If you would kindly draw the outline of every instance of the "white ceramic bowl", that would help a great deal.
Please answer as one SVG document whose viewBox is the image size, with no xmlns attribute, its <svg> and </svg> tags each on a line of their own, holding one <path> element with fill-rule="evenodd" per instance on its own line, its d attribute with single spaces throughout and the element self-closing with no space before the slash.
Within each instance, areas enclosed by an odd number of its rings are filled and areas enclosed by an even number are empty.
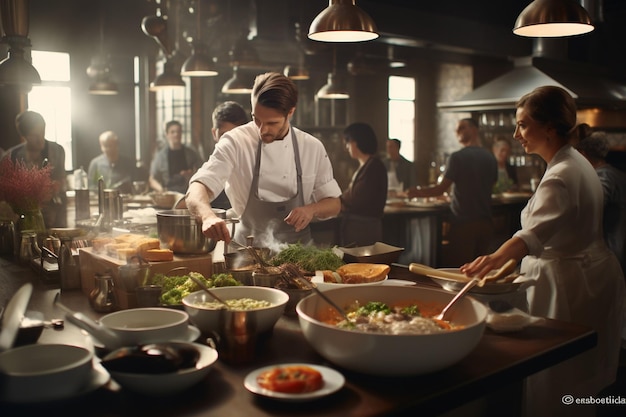
<svg viewBox="0 0 626 417">
<path fill-rule="evenodd" d="M 328 360 L 347 369 L 367 374 L 389 376 L 414 375 L 432 372 L 445 368 L 459 361 L 471 352 L 479 342 L 484 332 L 487 310 L 485 306 L 470 297 L 461 298 L 452 311 L 452 322 L 464 326 L 463 328 L 434 334 L 416 335 L 393 335 L 361 332 L 339 328 L 319 320 L 331 308 L 319 295 L 314 294 L 299 302 L 296 308 L 301 328 L 306 339 L 319 354 Z M 357 300 L 362 304 L 372 301 L 379 301 L 391 304 L 398 302 L 414 301 L 444 306 L 454 295 L 441 290 L 416 287 L 384 286 L 368 286 L 364 287 L 339 288 L 324 293 L 340 306 L 349 305 Z"/>
<path fill-rule="evenodd" d="M 264 300 L 273 304 L 269 307 L 247 311 L 247 315 L 254 316 L 256 324 L 257 333 L 263 333 L 271 330 L 284 311 L 287 302 L 290 298 L 285 292 L 274 288 L 255 286 L 238 286 L 234 287 L 227 287 L 213 288 L 210 290 L 223 300 L 249 298 L 256 300 Z M 223 309 L 212 309 L 200 306 L 202 303 L 215 301 L 210 296 L 203 291 L 199 291 L 190 294 L 183 298 L 182 302 L 186 311 L 189 315 L 191 322 L 199 328 L 203 333 L 208 334 L 215 332 L 219 332 L 220 326 L 220 322 L 229 312 Z"/>
<path fill-rule="evenodd" d="M 33 392 L 37 392 L 37 398 L 43 400 L 59 398 L 69 396 L 78 392 L 89 382 L 93 367 L 92 363 L 93 353 L 81 347 L 57 344 L 34 344 L 13 349 L 0 353 L 0 399 L 17 402 L 28 401 Z"/>
<path fill-rule="evenodd" d="M 170 342 L 173 345 L 182 345 L 195 348 L 199 354 L 199 358 L 194 368 L 190 368 L 182 369 L 176 372 L 159 374 L 150 374 L 130 373 L 110 371 L 111 376 L 119 385 L 128 390 L 146 395 L 156 396 L 175 394 L 185 390 L 198 383 L 207 375 L 218 357 L 217 351 L 210 347 L 196 343 Z M 109 353 L 105 358 L 114 356 L 116 352 Z"/>
<path fill-rule="evenodd" d="M 120 339 L 121 345 L 126 346 L 158 342 L 181 340 L 185 340 L 187 334 L 189 317 L 187 313 L 181 310 L 154 307 L 156 308 L 139 308 L 122 310 L 108 314 L 100 318 L 100 323 L 104 326 L 113 331 Z"/>
</svg>

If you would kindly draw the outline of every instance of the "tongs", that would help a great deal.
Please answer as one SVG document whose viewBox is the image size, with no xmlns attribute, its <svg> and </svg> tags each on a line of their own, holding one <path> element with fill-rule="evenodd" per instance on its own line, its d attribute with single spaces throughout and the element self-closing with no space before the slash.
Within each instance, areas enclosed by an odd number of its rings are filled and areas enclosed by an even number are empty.
<svg viewBox="0 0 626 417">
<path fill-rule="evenodd" d="M 244 245 L 234 240 L 230 241 L 236 246 L 246 250 L 250 253 L 253 258 L 259 265 L 261 272 L 265 274 L 269 274 L 267 267 L 271 266 L 264 261 L 255 248 L 250 245 Z"/>
<path fill-rule="evenodd" d="M 312 289 L 345 319 L 349 325 L 351 321 L 346 314 L 343 309 L 327 296 L 312 282 L 305 278 L 300 270 L 296 265 L 287 263 L 280 266 L 282 270 L 281 278 L 285 280 L 289 283 L 292 283 L 300 289 L 308 290 Z"/>
</svg>

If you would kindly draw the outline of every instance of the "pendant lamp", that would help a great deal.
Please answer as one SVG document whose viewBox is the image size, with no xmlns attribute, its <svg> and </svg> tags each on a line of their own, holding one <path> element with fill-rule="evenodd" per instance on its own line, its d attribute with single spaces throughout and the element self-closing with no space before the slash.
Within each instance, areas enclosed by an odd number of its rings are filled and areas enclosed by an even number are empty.
<svg viewBox="0 0 626 417">
<path fill-rule="evenodd" d="M 251 94 L 252 90 L 253 83 L 244 76 L 239 73 L 237 65 L 233 69 L 233 76 L 222 86 L 221 92 L 227 94 Z"/>
<path fill-rule="evenodd" d="M 101 5 L 100 3 L 99 8 L 99 52 L 96 56 L 92 58 L 90 65 L 86 70 L 87 74 L 92 80 L 88 90 L 89 93 L 95 95 L 114 95 L 118 94 L 118 87 L 116 83 L 111 80 L 111 69 L 109 57 L 104 50 L 104 16 Z"/>
<path fill-rule="evenodd" d="M 516 35 L 530 37 L 560 37 L 584 34 L 594 30 L 589 14 L 580 4 L 573 0 L 534 0 L 521 12 L 516 21 L 513 31 Z"/>
<path fill-rule="evenodd" d="M 0 85 L 18 85 L 23 91 L 30 91 L 33 84 L 41 84 L 41 79 L 39 73 L 35 68 L 25 57 L 25 49 L 31 46 L 28 36 L 29 28 L 29 4 L 27 0 L 4 0 L 0 2 L 0 17 L 2 21 L 2 30 L 4 34 L 2 41 L 9 44 L 8 57 L 0 62 Z"/>
<path fill-rule="evenodd" d="M 179 71 L 176 71 L 176 66 L 173 58 L 168 58 L 165 62 L 163 72 L 154 79 L 154 80 L 150 85 L 150 91 L 154 91 L 153 92 L 166 89 L 177 88 L 184 88 L 186 84 L 182 79 Z"/>
<path fill-rule="evenodd" d="M 181 75 L 195 77 L 205 77 L 218 75 L 218 71 L 215 67 L 212 57 L 209 56 L 207 47 L 203 42 L 201 38 L 202 27 L 201 12 L 201 6 L 202 0 L 197 0 L 196 15 L 196 36 L 192 44 L 192 53 L 186 60 L 182 66 L 181 71 Z"/>
<path fill-rule="evenodd" d="M 369 15 L 356 5 L 356 0 L 329 0 L 329 6 L 317 15 L 311 24 L 309 30 L 308 37 L 313 40 L 324 42 L 359 42 L 372 40 L 378 38 L 377 28 L 373 20 Z"/>
<path fill-rule="evenodd" d="M 333 49 L 333 70 L 328 74 L 327 79 L 327 83 L 317 91 L 316 97 L 320 99 L 349 99 L 350 95 L 346 87 L 341 83 L 341 79 L 337 76 L 336 69 L 336 51 L 337 50 Z"/>
</svg>

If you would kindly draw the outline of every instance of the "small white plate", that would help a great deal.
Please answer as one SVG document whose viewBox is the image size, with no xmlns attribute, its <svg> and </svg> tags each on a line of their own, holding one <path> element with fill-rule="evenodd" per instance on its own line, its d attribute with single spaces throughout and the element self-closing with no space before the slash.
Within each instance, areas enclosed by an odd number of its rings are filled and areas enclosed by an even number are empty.
<svg viewBox="0 0 626 417">
<path fill-rule="evenodd" d="M 56 401 L 79 397 L 88 393 L 92 392 L 108 383 L 110 379 L 110 375 L 100 363 L 101 362 L 94 362 L 92 373 L 89 381 L 77 392 L 71 394 L 60 396 L 49 396 L 45 390 L 41 391 L 33 390 L 27 398 L 13 398 L 2 396 L 0 396 L 0 400 L 12 403 L 40 403 Z"/>
<path fill-rule="evenodd" d="M 353 284 L 336 283 L 324 282 L 323 271 L 316 271 L 316 275 L 312 277 L 311 282 L 315 283 L 320 291 L 325 291 L 336 288 L 351 287 L 356 287 L 378 285 L 383 285 L 388 278 L 386 275 L 383 280 L 372 282 Z"/>
<path fill-rule="evenodd" d="M 294 402 L 307 401 L 323 397 L 331 394 L 342 388 L 345 383 L 345 379 L 343 375 L 336 370 L 323 366 L 313 364 L 301 363 L 287 363 L 283 364 L 279 364 L 263 367 L 249 373 L 244 380 L 244 385 L 250 392 L 267 397 L 273 398 L 278 400 Z M 316 370 L 322 374 L 324 384 L 322 388 L 316 391 L 306 393 L 296 394 L 277 392 L 260 387 L 257 382 L 257 377 L 263 372 L 279 367 L 287 367 L 289 366 L 308 366 Z"/>
</svg>

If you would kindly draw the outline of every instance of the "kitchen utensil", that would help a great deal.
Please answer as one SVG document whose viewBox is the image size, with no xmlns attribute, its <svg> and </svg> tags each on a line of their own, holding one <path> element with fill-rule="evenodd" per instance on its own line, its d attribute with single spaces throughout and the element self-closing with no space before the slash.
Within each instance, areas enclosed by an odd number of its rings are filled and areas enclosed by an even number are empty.
<svg viewBox="0 0 626 417">
<path fill-rule="evenodd" d="M 161 243 L 161 247 L 172 250 L 176 254 L 205 254 L 214 250 L 217 241 L 206 237 L 202 232 L 202 224 L 186 209 L 175 209 L 171 210 L 165 210 L 157 212 L 157 230 L 159 239 Z M 225 210 L 219 209 L 213 209 L 216 215 L 223 218 L 225 217 Z M 228 223 L 232 224 L 234 230 L 234 224 L 239 221 L 236 219 L 223 219 Z"/>
<path fill-rule="evenodd" d="M 9 301 L 2 316 L 2 330 L 0 333 L 0 352 L 5 351 L 11 348 L 15 340 L 21 322 L 23 318 L 33 290 L 32 284 L 27 283 L 20 287 Z"/>
<path fill-rule="evenodd" d="M 316 284 L 311 282 L 304 277 L 297 266 L 293 264 L 285 264 L 281 266 L 284 272 L 281 276 L 288 280 L 289 280 L 299 288 L 304 289 L 311 289 L 315 292 L 344 318 L 347 323 L 352 323 L 343 309 L 331 299 L 325 295 L 322 291 L 318 289 Z"/>
<path fill-rule="evenodd" d="M 189 277 L 204 291 L 217 301 L 223 305 L 227 310 L 230 310 L 230 306 L 218 296 L 213 292 L 201 281 L 191 274 Z"/>
<path fill-rule="evenodd" d="M 259 255 L 256 249 L 250 245 L 244 245 L 238 242 L 233 239 L 231 243 L 240 248 L 248 251 L 252 257 L 259 265 L 259 269 L 265 274 L 269 274 L 267 267 L 271 266 Z"/>
<path fill-rule="evenodd" d="M 464 283 L 468 282 L 471 278 L 462 273 L 446 269 L 438 269 L 425 265 L 417 263 L 411 263 L 409 266 L 409 270 L 414 273 L 438 279 L 442 279 Z M 524 274 L 512 274 L 504 276 L 494 277 L 495 272 L 492 274 L 488 274 L 486 278 L 488 278 L 486 282 L 510 282 Z"/>
<path fill-rule="evenodd" d="M 516 263 L 515 259 L 509 259 L 504 265 L 497 270 L 495 274 L 483 277 L 484 278 L 472 277 L 459 292 L 443 309 L 440 314 L 434 317 L 435 319 L 444 320 L 446 314 L 457 301 L 461 298 L 475 285 L 482 287 L 488 281 L 495 281 L 506 275 L 509 272 L 515 267 Z"/>
<path fill-rule="evenodd" d="M 107 350 L 112 350 L 116 349 L 122 345 L 121 340 L 113 331 L 100 323 L 95 321 L 84 314 L 80 312 L 73 311 L 62 303 L 59 299 L 61 293 L 57 293 L 54 299 L 53 304 L 65 312 L 68 320 L 77 326 L 83 329 L 100 341 L 104 345 Z"/>
</svg>

